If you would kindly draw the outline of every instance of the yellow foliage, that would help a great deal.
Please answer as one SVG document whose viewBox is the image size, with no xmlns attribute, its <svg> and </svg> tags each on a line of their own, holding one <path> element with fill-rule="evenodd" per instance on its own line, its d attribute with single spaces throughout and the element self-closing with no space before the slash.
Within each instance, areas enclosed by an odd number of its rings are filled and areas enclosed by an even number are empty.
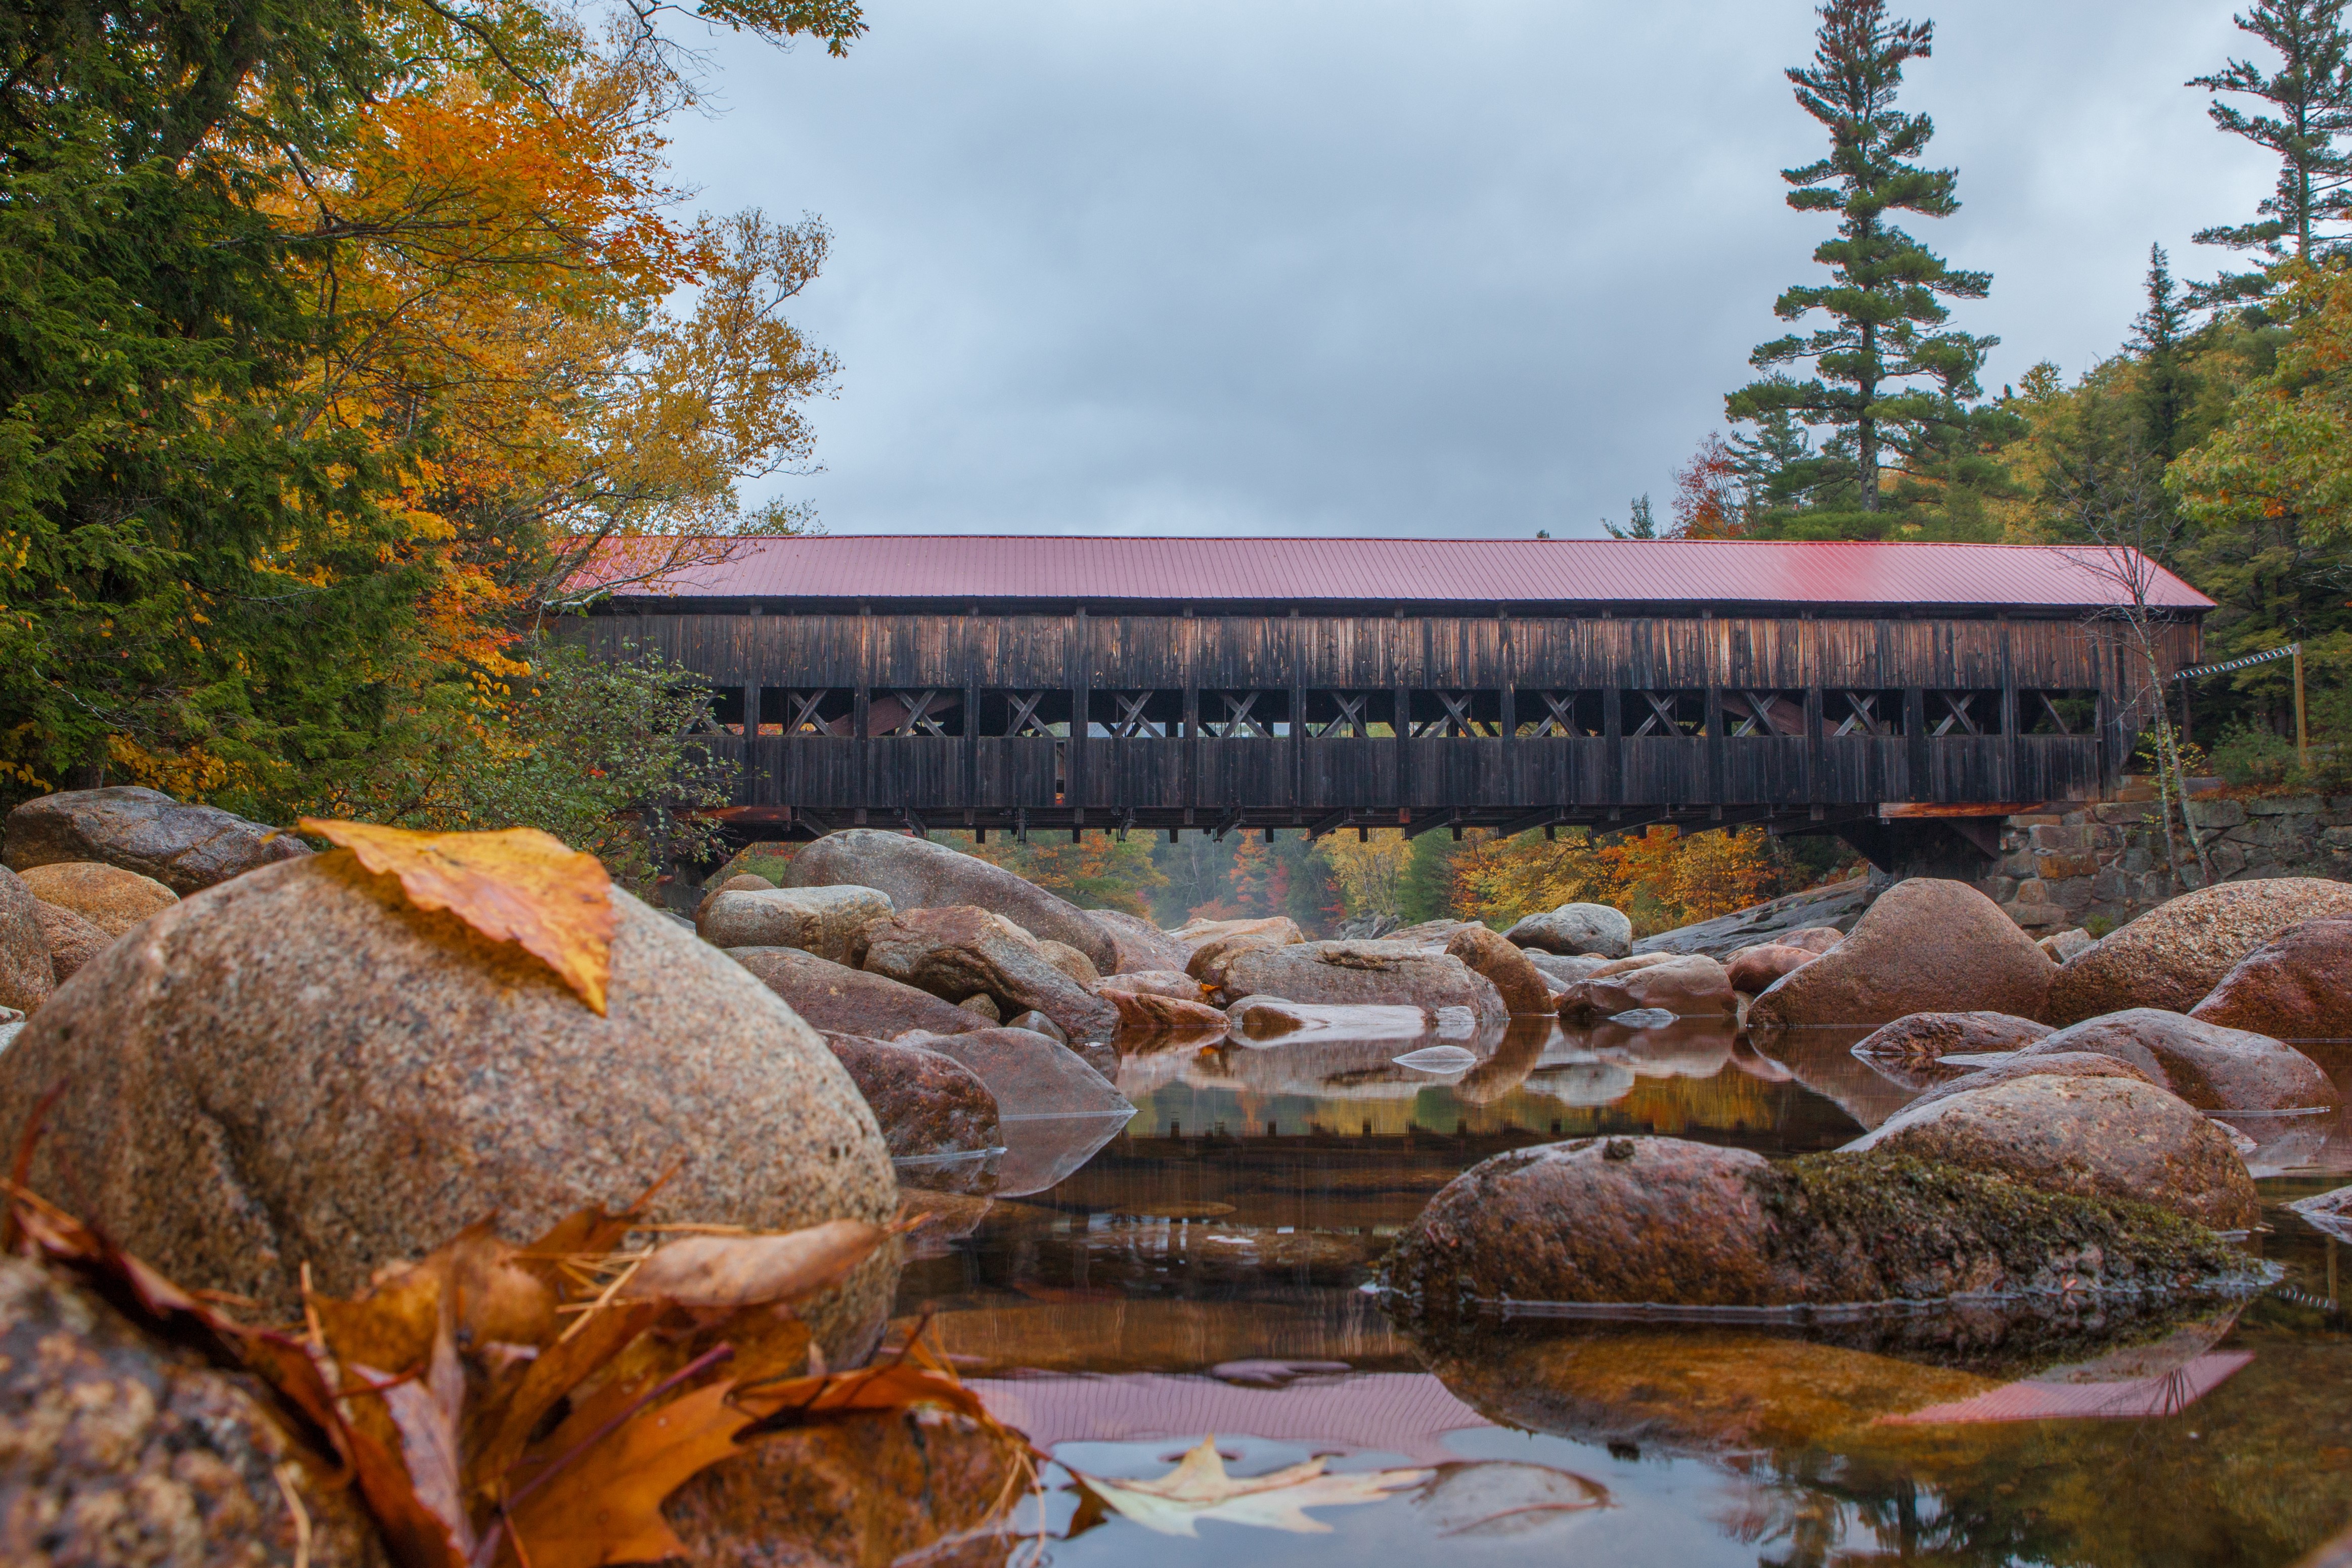
<svg viewBox="0 0 2352 1568">
<path fill-rule="evenodd" d="M 1553 842 L 1534 832 L 1502 841 L 1473 830 L 1454 863 L 1454 907 L 1462 916 L 1504 925 L 1527 914 L 1579 902 L 1604 904 L 1628 911 L 1641 935 L 1719 916 L 1790 891 L 1768 835 L 1757 827 L 1685 834 L 1674 826 L 1654 825 L 1641 833 L 1595 842 L 1583 833 L 1563 833 Z"/>
<path fill-rule="evenodd" d="M 1400 883 L 1411 855 L 1411 847 L 1401 830 L 1373 830 L 1364 841 L 1344 832 L 1325 840 L 1322 846 L 1349 912 L 1395 915 L 1398 912 Z"/>
</svg>

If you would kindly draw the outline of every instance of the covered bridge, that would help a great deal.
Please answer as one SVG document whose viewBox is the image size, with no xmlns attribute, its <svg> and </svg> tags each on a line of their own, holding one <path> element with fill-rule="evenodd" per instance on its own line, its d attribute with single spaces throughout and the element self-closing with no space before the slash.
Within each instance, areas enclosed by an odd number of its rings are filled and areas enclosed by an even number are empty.
<svg viewBox="0 0 2352 1568">
<path fill-rule="evenodd" d="M 2126 651 L 2134 578 L 2167 670 L 2195 662 L 2207 598 L 2129 553 L 2068 547 L 1796 542 L 860 536 L 746 540 L 719 561 L 599 600 L 584 628 L 593 645 L 655 647 L 718 688 L 722 749 L 741 763 L 730 817 L 748 837 L 803 836 L 853 824 L 1013 831 L 1403 828 L 1768 823 L 1783 831 L 1840 831 L 1881 859 L 1893 822 L 1938 821 L 1981 842 L 1970 822 L 2031 802 L 2095 798 L 2115 779 L 2147 714 L 2146 668 Z"/>
</svg>

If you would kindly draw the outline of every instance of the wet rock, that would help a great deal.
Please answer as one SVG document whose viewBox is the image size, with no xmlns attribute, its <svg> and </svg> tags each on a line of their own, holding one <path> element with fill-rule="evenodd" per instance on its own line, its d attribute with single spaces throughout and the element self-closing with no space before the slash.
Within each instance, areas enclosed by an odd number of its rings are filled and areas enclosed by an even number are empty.
<svg viewBox="0 0 2352 1568">
<path fill-rule="evenodd" d="M 1098 984 L 1102 977 L 1086 955 L 1066 944 L 1050 940 L 1040 940 L 1037 944 L 1040 953 L 1054 967 L 1076 984 L 1091 989 Z"/>
<path fill-rule="evenodd" d="M 1622 958 L 1601 961 L 1585 977 L 1603 978 L 1675 961 L 1692 956 L 1662 951 L 1632 955 Z"/>
<path fill-rule="evenodd" d="M 31 867 L 21 874 L 26 886 L 39 900 L 76 913 L 111 936 L 119 936 L 149 916 L 178 902 L 178 895 L 156 880 L 122 868 L 94 862 L 60 862 Z"/>
<path fill-rule="evenodd" d="M 1800 947 L 1818 955 L 1830 951 L 1844 939 L 1845 933 L 1833 925 L 1813 925 L 1803 927 L 1772 937 L 1769 945 Z"/>
<path fill-rule="evenodd" d="M 2314 919 L 2352 916 L 2352 883 L 2312 878 L 2278 878 L 2224 883 L 2168 900 L 2110 935 L 2062 967 L 2050 989 L 2045 1018 L 2059 1026 L 2131 1009 L 2156 1008 L 2185 1013 L 2196 1007 L 2241 960 L 2295 925 Z"/>
<path fill-rule="evenodd" d="M 13 871 L 59 862 L 101 862 L 149 876 L 184 897 L 266 864 L 305 856 L 310 852 L 298 838 L 212 807 L 183 804 L 152 789 L 120 787 L 55 794 L 26 802 L 8 814 L 0 858 Z"/>
<path fill-rule="evenodd" d="M 738 873 L 727 877 L 716 884 L 707 888 L 693 915 L 692 921 L 698 932 L 711 905 L 721 894 L 774 890 L 775 884 L 767 878 L 751 873 Z"/>
<path fill-rule="evenodd" d="M 960 998 L 982 991 L 991 996 L 1006 1017 L 1034 1009 L 1046 1015 L 1072 1040 L 1106 1040 L 1117 1030 L 1119 1017 L 1115 1007 L 1055 967 L 1024 934 L 1002 916 L 971 905 L 917 909 L 866 925 L 851 955 L 863 969 L 946 998 Z"/>
<path fill-rule="evenodd" d="M 1227 977 L 1232 964 L 1248 953 L 1296 945 L 1305 940 L 1296 923 L 1285 916 L 1258 921 L 1202 924 L 1202 936 L 1190 943 L 1191 952 L 1184 971 L 1206 988 L 1213 996 L 1227 989 Z M 1179 934 L 1195 929 L 1186 926 Z"/>
<path fill-rule="evenodd" d="M 1070 1043 L 1066 1032 L 1047 1016 L 1033 1009 L 1020 1013 L 1005 1021 L 1005 1026 L 1041 1034 L 1065 1046 Z"/>
<path fill-rule="evenodd" d="M 2148 1204 L 2042 1191 L 2009 1178 L 1880 1152 L 1823 1155 L 1772 1166 L 1753 1154 L 1665 1138 L 1591 1138 L 1496 1155 L 1458 1176 L 1433 1198 L 1384 1263 L 1382 1283 L 1407 1321 L 1439 1322 L 1475 1314 L 1480 1302 L 1518 1301 L 1742 1306 L 1929 1301 L 1963 1293 L 2242 1287 L 2252 1282 L 2252 1265 L 2207 1230 Z"/>
<path fill-rule="evenodd" d="M 42 901 L 36 901 L 36 916 L 49 952 L 53 981 L 59 986 L 112 943 L 114 937 L 76 912 Z"/>
<path fill-rule="evenodd" d="M 1370 1040 L 1417 1037 L 1427 1030 L 1430 1016 L 1417 1006 L 1362 1006 L 1320 1005 L 1294 1002 L 1280 997 L 1255 995 L 1238 998 L 1225 1009 L 1231 1030 L 1249 1040 L 1271 1040 L 1303 1033 L 1352 1040 Z"/>
<path fill-rule="evenodd" d="M 990 1026 L 996 1020 L 914 988 L 792 948 L 738 948 L 726 954 L 816 1029 L 890 1040 L 914 1030 L 940 1035 Z"/>
<path fill-rule="evenodd" d="M 2046 1191 L 2156 1204 L 2215 1229 L 2247 1229 L 2260 1215 L 2255 1188 L 2226 1131 L 2155 1084 L 2120 1077 L 2035 1074 L 1953 1092 L 1906 1109 L 1846 1149 L 1856 1153 L 1873 1149 L 2008 1177 Z"/>
<path fill-rule="evenodd" d="M 827 1031 L 824 1040 L 847 1071 L 879 1124 L 891 1158 L 898 1159 L 991 1149 L 999 1145 L 999 1109 L 994 1096 L 969 1067 L 935 1051 Z"/>
<path fill-rule="evenodd" d="M 1552 988 L 1521 949 L 1482 924 L 1465 924 L 1449 937 L 1444 950 L 1493 984 L 1512 1016 L 1545 1015 L 1555 1010 Z"/>
<path fill-rule="evenodd" d="M 56 985 L 52 958 L 39 913 L 39 902 L 14 872 L 0 868 L 0 1005 L 31 1012 L 47 1000 Z"/>
<path fill-rule="evenodd" d="M 1013 1438 L 960 1414 L 929 1406 L 831 1420 L 761 1438 L 688 1481 L 663 1506 L 664 1516 L 686 1545 L 688 1568 L 888 1568 L 985 1531 L 1024 1492 L 1016 1479 L 1022 1455 Z M 994 1556 L 974 1554 L 971 1565 L 1002 1568 L 1018 1542 L 1008 1535 L 990 1535 Z"/>
<path fill-rule="evenodd" d="M 1181 999 L 1154 993 L 1107 988 L 1100 994 L 1118 1008 L 1121 1032 L 1153 1033 L 1196 1033 L 1223 1034 L 1228 1026 L 1225 1013 L 1204 1003 Z"/>
<path fill-rule="evenodd" d="M 2037 944 L 2055 962 L 2063 965 L 2095 946 L 2096 939 L 2082 927 L 2074 927 L 2040 938 Z"/>
<path fill-rule="evenodd" d="M 1787 944 L 1799 933 L 1822 929 L 1850 930 L 1879 892 L 1870 877 L 1858 877 L 1843 883 L 1794 894 L 1719 917 L 1639 939 L 1633 945 L 1635 952 L 1697 953 L 1723 959 L 1740 947 L 1768 943 Z"/>
<path fill-rule="evenodd" d="M 1553 955 L 1536 949 L 1521 949 L 1531 965 L 1559 985 L 1567 985 L 1588 977 L 1612 961 L 1598 955 Z"/>
<path fill-rule="evenodd" d="M 1003 916 L 1038 938 L 1064 942 L 1084 953 L 1100 968 L 1115 965 L 1115 947 L 1108 932 L 1089 913 L 1013 873 L 939 842 L 877 830 L 851 829 L 826 835 L 796 854 L 785 874 L 786 886 L 802 887 L 846 884 L 875 888 L 887 894 L 900 914 L 940 907 L 973 906 Z"/>
<path fill-rule="evenodd" d="M 2017 1051 L 2055 1032 L 2048 1025 L 2000 1012 L 1923 1012 L 1907 1015 L 1880 1027 L 1853 1047 L 1854 1056 L 1913 1066 L 1931 1062 L 1948 1055 Z"/>
<path fill-rule="evenodd" d="M 1690 954 L 1611 973 L 1605 971 L 1571 986 L 1559 1002 L 1562 1019 L 1586 1023 L 1643 1009 L 1654 1009 L 1673 1017 L 1729 1017 L 1736 1006 L 1732 984 L 1724 965 L 1703 956 Z"/>
<path fill-rule="evenodd" d="M 1494 985 L 1452 956 L 1390 942 L 1318 942 L 1253 950 L 1238 956 L 1226 969 L 1223 993 L 1227 996 L 1272 995 L 1301 1002 L 1335 1005 L 1408 1005 L 1433 1014 L 1446 1007 L 1466 1007 L 1480 1025 L 1502 1024 L 1510 1016 Z"/>
<path fill-rule="evenodd" d="M 2190 1016 L 2227 1028 L 2247 1030 L 2285 1040 L 2341 1040 L 2352 1038 L 2352 917 L 2306 921 L 2286 930 L 2238 962 L 2191 1010 Z"/>
<path fill-rule="evenodd" d="M 894 912 L 887 895 L 870 888 L 836 884 L 818 887 L 720 892 L 706 901 L 697 918 L 697 929 L 706 941 L 723 948 L 792 947 L 839 963 L 848 963 L 855 939 L 868 922 L 888 918 Z"/>
<path fill-rule="evenodd" d="M 1443 918 L 1396 928 L 1380 939 L 1444 952 L 1454 935 L 1472 927 L 1485 928 L 1481 922 Z"/>
<path fill-rule="evenodd" d="M 1747 1028 L 1764 1036 L 1784 1029 L 1822 1026 L 1874 1027 L 1916 1012 L 1983 1009 L 2032 1018 L 2041 1016 L 2055 967 L 2037 946 L 1987 896 L 1966 883 L 1917 877 L 1898 883 L 1883 894 L 1841 943 L 1811 964 L 1791 971 L 1759 997 L 1748 1011 Z"/>
<path fill-rule="evenodd" d="M 1120 991 L 1162 996 L 1188 1001 L 1203 1002 L 1207 996 L 1206 988 L 1180 969 L 1128 971 L 1104 977 L 1097 988 L 1099 993 Z"/>
<path fill-rule="evenodd" d="M 940 1037 L 914 1036 L 896 1041 L 948 1056 L 972 1071 L 996 1099 L 1000 1121 L 1029 1116 L 1132 1112 L 1132 1106 L 1104 1076 L 1068 1048 L 1033 1031 L 1010 1026 Z"/>
<path fill-rule="evenodd" d="M 1168 933 L 1171 938 L 1195 954 L 1203 944 L 1231 936 L 1272 936 L 1281 943 L 1297 942 L 1305 938 L 1296 921 L 1286 915 L 1223 921 L 1193 919 Z"/>
<path fill-rule="evenodd" d="M 325 1483 L 242 1380 L 146 1336 L 95 1295 L 31 1260 L 0 1256 L 0 1562 L 85 1568 L 385 1568 L 389 1562 L 352 1488 Z"/>
<path fill-rule="evenodd" d="M 1182 970 L 1190 956 L 1188 947 L 1151 922 L 1120 911 L 1097 909 L 1086 912 L 1105 931 L 1112 946 L 1109 964 L 1102 968 L 1105 976 L 1152 971 Z"/>
<path fill-rule="evenodd" d="M 2084 1021 L 2051 1034 L 2026 1049 L 2033 1055 L 2089 1051 L 2123 1060 L 2194 1107 L 2212 1111 L 2276 1111 L 2340 1104 L 2340 1094 L 2326 1073 L 2308 1057 L 2275 1039 L 2156 1009 L 2136 1009 Z"/>
<path fill-rule="evenodd" d="M 2116 1058 L 2093 1052 L 2059 1052 L 2042 1057 L 2021 1051 L 1992 1064 L 1970 1070 L 1928 1086 L 1906 1110 L 1958 1094 L 1990 1087 L 2016 1078 L 2032 1076 L 2122 1078 L 2152 1084 L 2154 1081 L 2129 1064 Z M 2233 1144 L 2242 1156 L 2252 1148 L 2251 1139 L 2244 1147 Z"/>
<path fill-rule="evenodd" d="M 1784 976 L 1815 960 L 1820 955 L 1813 949 L 1789 945 L 1773 944 L 1738 949 L 1724 965 L 1734 990 L 1758 995 Z"/>
<path fill-rule="evenodd" d="M 992 1025 L 1000 1024 L 1003 1021 L 1001 1011 L 993 998 L 983 993 L 979 993 L 962 999 L 958 1005 L 965 1010 L 971 1012 Z"/>
<path fill-rule="evenodd" d="M 298 1315 L 304 1264 L 324 1294 L 352 1295 L 384 1260 L 419 1256 L 488 1215 L 509 1239 L 529 1239 L 581 1206 L 628 1204 L 680 1158 L 687 1162 L 651 1201 L 653 1218 L 787 1230 L 836 1218 L 887 1219 L 896 1191 L 880 1131 L 849 1077 L 813 1030 L 739 966 L 618 890 L 606 1017 L 596 1016 L 536 957 L 484 938 L 446 913 L 423 911 L 341 851 L 268 866 L 168 908 L 91 962 L 0 1058 L 0 1125 L 15 1127 L 50 1084 L 66 1082 L 35 1159 L 34 1187 L 73 1207 L 180 1284 L 250 1296 L 270 1318 Z M 870 1344 L 888 1303 L 893 1263 L 879 1257 L 810 1309 L 820 1337 L 836 1361 Z"/>
<path fill-rule="evenodd" d="M 1624 957 L 1632 949 L 1633 934 L 1631 920 L 1623 912 L 1601 904 L 1570 904 L 1549 912 L 1523 918 L 1504 934 L 1506 939 L 1517 946 L 1564 955 L 1595 954 L 1610 957 Z"/>
</svg>

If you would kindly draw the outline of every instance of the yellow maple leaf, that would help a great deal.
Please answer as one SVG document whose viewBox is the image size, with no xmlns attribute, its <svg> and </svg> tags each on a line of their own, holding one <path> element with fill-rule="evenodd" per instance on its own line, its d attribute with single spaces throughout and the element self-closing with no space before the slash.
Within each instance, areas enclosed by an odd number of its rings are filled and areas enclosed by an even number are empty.
<svg viewBox="0 0 2352 1568">
<path fill-rule="evenodd" d="M 1212 1435 L 1186 1454 L 1174 1470 L 1155 1480 L 1111 1480 L 1072 1469 L 1074 1478 L 1112 1510 L 1158 1533 L 1195 1537 L 1198 1520 L 1210 1519 L 1298 1533 L 1328 1533 L 1330 1527 L 1306 1515 L 1306 1508 L 1382 1500 L 1393 1491 L 1424 1483 L 1435 1473 L 1426 1469 L 1329 1474 L 1322 1457 L 1261 1476 L 1231 1479 Z"/>
<path fill-rule="evenodd" d="M 611 943 L 615 923 L 608 874 L 594 855 L 573 851 L 551 835 L 531 828 L 480 832 L 421 832 L 372 824 L 305 817 L 298 827 L 350 851 L 368 872 L 395 876 L 410 902 L 422 910 L 446 910 L 492 941 L 513 942 L 545 963 L 600 1016 L 605 1015 Z"/>
</svg>

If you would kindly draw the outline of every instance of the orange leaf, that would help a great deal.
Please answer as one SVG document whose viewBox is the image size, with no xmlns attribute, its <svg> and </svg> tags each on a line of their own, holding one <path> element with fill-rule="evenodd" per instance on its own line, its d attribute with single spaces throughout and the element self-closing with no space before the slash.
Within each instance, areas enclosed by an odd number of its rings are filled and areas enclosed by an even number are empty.
<svg viewBox="0 0 2352 1568">
<path fill-rule="evenodd" d="M 721 1383 L 704 1387 L 640 1414 L 597 1443 L 517 1506 L 507 1523 L 520 1548 L 514 1555 L 535 1568 L 603 1568 L 604 1564 L 681 1558 L 688 1552 L 661 1515 L 661 1503 L 693 1475 L 736 1452 L 734 1438 L 751 1417 L 728 1402 L 731 1385 Z"/>
<path fill-rule="evenodd" d="M 490 832 L 425 833 L 358 822 L 302 818 L 299 827 L 350 851 L 371 873 L 395 875 L 410 902 L 422 910 L 446 910 L 491 940 L 515 942 L 546 964 L 600 1016 L 604 1015 L 614 922 L 609 878 L 598 859 L 535 829 L 514 829 Z"/>
</svg>

